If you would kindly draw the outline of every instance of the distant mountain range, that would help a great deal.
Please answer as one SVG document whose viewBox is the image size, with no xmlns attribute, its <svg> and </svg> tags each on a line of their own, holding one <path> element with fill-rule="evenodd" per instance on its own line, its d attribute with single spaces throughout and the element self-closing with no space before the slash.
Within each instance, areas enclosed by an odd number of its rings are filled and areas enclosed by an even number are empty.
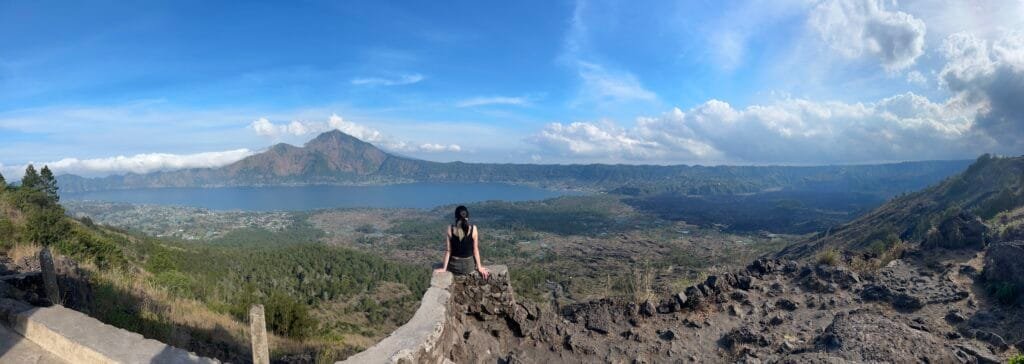
<svg viewBox="0 0 1024 364">
<path fill-rule="evenodd" d="M 200 168 L 142 174 L 131 174 L 94 178 L 66 175 L 58 176 L 61 192 L 68 193 L 120 189 L 180 187 L 278 186 L 289 185 L 372 185 L 417 182 L 495 182 L 527 184 L 545 187 L 581 189 L 632 195 L 671 193 L 697 195 L 751 193 L 769 190 L 831 190 L 852 191 L 890 195 L 922 188 L 962 170 L 971 161 L 932 161 L 869 165 L 800 167 L 786 166 L 705 166 L 608 165 L 604 164 L 570 165 L 507 164 L 451 162 L 447 163 L 427 161 L 393 155 L 345 133 L 336 130 L 321 134 L 301 147 L 278 143 L 263 152 L 219 168 Z"/>
</svg>

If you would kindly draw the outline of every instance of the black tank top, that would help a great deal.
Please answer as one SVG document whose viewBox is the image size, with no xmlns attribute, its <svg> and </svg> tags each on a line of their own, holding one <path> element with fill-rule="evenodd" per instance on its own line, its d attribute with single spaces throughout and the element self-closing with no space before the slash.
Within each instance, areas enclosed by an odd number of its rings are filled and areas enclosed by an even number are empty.
<svg viewBox="0 0 1024 364">
<path fill-rule="evenodd" d="M 473 256 L 473 240 L 472 236 L 476 225 L 470 225 L 468 232 L 460 239 L 456 234 L 457 227 L 454 225 L 450 225 L 450 241 L 452 256 L 464 258 Z"/>
</svg>

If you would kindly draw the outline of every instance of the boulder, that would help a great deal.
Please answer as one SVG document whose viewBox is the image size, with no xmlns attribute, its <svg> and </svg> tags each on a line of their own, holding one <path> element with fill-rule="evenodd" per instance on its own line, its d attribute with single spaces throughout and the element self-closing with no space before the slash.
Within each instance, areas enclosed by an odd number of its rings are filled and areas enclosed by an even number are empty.
<svg viewBox="0 0 1024 364">
<path fill-rule="evenodd" d="M 989 229 L 978 217 L 966 212 L 962 212 L 944 220 L 937 226 L 929 230 L 923 243 L 922 246 L 926 248 L 969 249 L 980 249 L 984 248 L 988 240 L 989 234 Z"/>
<path fill-rule="evenodd" d="M 756 332 L 748 327 L 740 327 L 729 332 L 722 337 L 720 341 L 725 348 L 737 350 L 740 344 L 754 344 L 762 347 L 769 346 L 771 343 L 770 339 L 764 335 Z"/>
<path fill-rule="evenodd" d="M 859 311 L 846 314 L 837 315 L 817 341 L 819 348 L 836 357 L 855 362 L 896 362 L 900 363 L 915 362 L 950 363 L 958 361 L 957 356 L 937 337 L 927 332 L 916 330 L 894 319 L 873 312 Z"/>
<path fill-rule="evenodd" d="M 645 301 L 644 303 L 640 305 L 639 311 L 642 315 L 647 316 L 652 316 L 656 312 L 656 308 L 654 304 L 653 303 L 649 301 Z"/>
<path fill-rule="evenodd" d="M 687 298 L 686 306 L 693 308 L 699 306 L 703 301 L 704 293 L 696 286 L 690 286 L 685 289 L 685 294 Z"/>
<path fill-rule="evenodd" d="M 986 253 L 985 258 L 984 278 L 992 285 L 1000 285 L 1007 288 L 1004 294 L 1013 294 L 1020 295 L 1024 289 L 1024 246 L 1024 241 L 1011 241 L 992 244 Z"/>
</svg>

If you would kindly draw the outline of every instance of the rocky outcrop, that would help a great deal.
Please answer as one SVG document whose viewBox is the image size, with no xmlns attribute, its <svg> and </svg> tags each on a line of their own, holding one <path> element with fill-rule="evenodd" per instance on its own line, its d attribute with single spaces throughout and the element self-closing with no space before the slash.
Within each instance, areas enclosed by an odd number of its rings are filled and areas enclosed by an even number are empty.
<svg viewBox="0 0 1024 364">
<path fill-rule="evenodd" d="M 479 362 L 481 358 L 493 356 L 494 352 L 479 349 L 487 347 L 497 347 L 501 344 L 493 340 L 479 340 L 481 335 L 470 335 L 467 329 L 470 320 L 487 321 L 501 319 L 501 332 L 508 332 L 512 327 L 516 333 L 521 333 L 530 314 L 521 305 L 516 305 L 506 266 L 495 265 L 490 267 L 492 275 L 486 280 L 475 274 L 468 276 L 454 276 L 449 272 L 434 273 L 431 280 L 431 286 L 424 295 L 421 305 L 411 320 L 377 344 L 348 358 L 340 363 L 442 363 L 457 357 L 457 361 Z"/>
<path fill-rule="evenodd" d="M 949 263 L 945 269 L 934 269 L 919 261 L 896 260 L 880 270 L 859 274 L 846 267 L 802 264 L 794 261 L 759 259 L 742 271 L 718 273 L 681 291 L 642 303 L 620 298 L 609 298 L 554 307 L 517 302 L 503 268 L 488 281 L 476 276 L 455 277 L 446 287 L 447 300 L 426 300 L 411 325 L 428 316 L 431 330 L 400 329 L 373 348 L 350 358 L 347 362 L 496 362 L 500 363 L 687 362 L 798 363 L 913 362 L 972 363 L 1004 360 L 1016 350 L 1011 344 L 1024 338 L 1012 328 L 1021 322 L 1014 310 L 982 309 L 969 289 L 974 274 Z"/>
<path fill-rule="evenodd" d="M 859 310 L 848 313 L 837 314 L 831 323 L 817 340 L 817 348 L 833 356 L 854 362 L 884 362 L 907 363 L 915 362 L 940 363 L 969 362 L 968 357 L 963 353 L 954 352 L 951 347 L 946 345 L 936 336 L 870 310 Z"/>
<path fill-rule="evenodd" d="M 924 270 L 902 260 L 894 260 L 878 272 L 875 281 L 865 285 L 861 292 L 861 297 L 867 301 L 881 301 L 891 303 L 895 309 L 907 311 L 915 311 L 929 304 L 944 304 L 963 300 L 969 296 L 968 291 L 963 287 L 955 283 L 946 277 L 928 270 Z"/>
<path fill-rule="evenodd" d="M 937 226 L 928 231 L 922 246 L 926 248 L 933 248 L 938 247 L 950 249 L 983 249 L 987 243 L 989 236 L 989 229 L 978 217 L 966 212 L 961 212 L 944 220 Z"/>
<path fill-rule="evenodd" d="M 989 286 L 1001 291 L 997 294 L 1020 296 L 1024 295 L 1024 241 L 1013 241 L 993 244 L 988 250 L 985 256 L 984 277 Z M 1006 301 L 1014 297 L 1003 297 Z"/>
</svg>

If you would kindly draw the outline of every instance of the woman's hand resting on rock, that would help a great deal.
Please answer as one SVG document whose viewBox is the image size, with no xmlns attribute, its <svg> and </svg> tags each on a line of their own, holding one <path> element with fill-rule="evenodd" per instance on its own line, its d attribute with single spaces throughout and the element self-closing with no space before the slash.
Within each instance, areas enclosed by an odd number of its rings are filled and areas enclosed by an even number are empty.
<svg viewBox="0 0 1024 364">
<path fill-rule="evenodd" d="M 484 279 L 488 279 L 490 274 L 488 269 L 481 265 L 481 266 L 478 267 L 477 270 Z"/>
</svg>

